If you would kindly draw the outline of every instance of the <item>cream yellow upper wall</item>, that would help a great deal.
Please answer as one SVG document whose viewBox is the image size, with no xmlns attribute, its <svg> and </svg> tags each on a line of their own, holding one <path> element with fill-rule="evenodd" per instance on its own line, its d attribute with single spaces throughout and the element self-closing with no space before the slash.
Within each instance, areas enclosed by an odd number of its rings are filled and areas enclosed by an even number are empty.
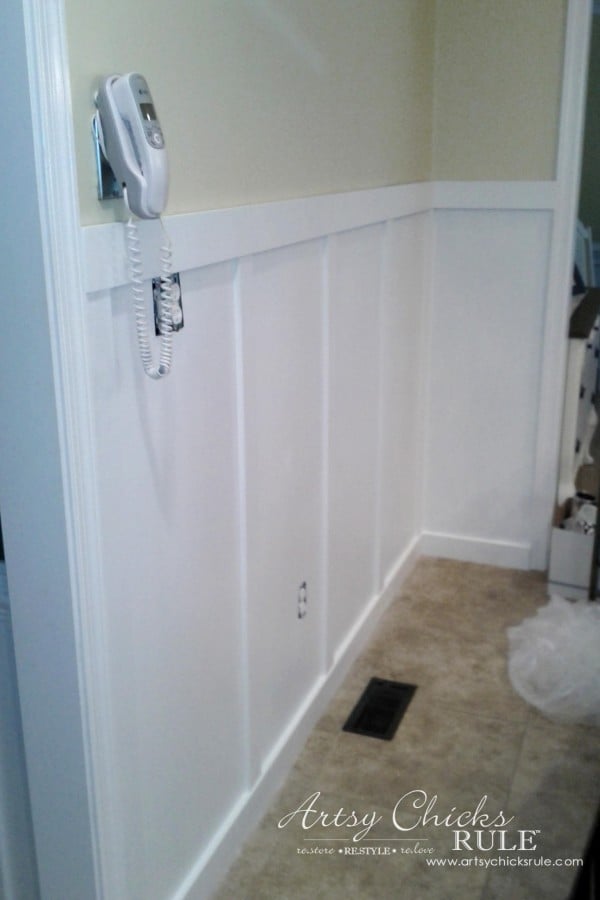
<svg viewBox="0 0 600 900">
<path fill-rule="evenodd" d="M 538 180 L 554 178 L 562 69 L 566 0 L 173 0 L 169 5 L 157 0 L 65 0 L 82 222 L 108 221 L 120 214 L 120 203 L 98 204 L 90 134 L 94 90 L 105 73 L 139 70 L 148 78 L 167 139 L 171 170 L 169 214 L 424 180 Z"/>
<path fill-rule="evenodd" d="M 439 180 L 552 180 L 555 175 L 566 9 L 566 0 L 437 0 L 434 101 L 433 178 Z"/>
<path fill-rule="evenodd" d="M 149 83 L 167 140 L 171 173 L 168 214 L 424 180 L 431 176 L 432 96 L 435 0 L 173 0 L 169 4 L 158 0 L 66 0 L 67 28 L 82 222 L 86 224 L 110 220 L 120 213 L 117 203 L 98 204 L 90 134 L 93 95 L 101 76 L 115 72 L 142 71 Z"/>
</svg>

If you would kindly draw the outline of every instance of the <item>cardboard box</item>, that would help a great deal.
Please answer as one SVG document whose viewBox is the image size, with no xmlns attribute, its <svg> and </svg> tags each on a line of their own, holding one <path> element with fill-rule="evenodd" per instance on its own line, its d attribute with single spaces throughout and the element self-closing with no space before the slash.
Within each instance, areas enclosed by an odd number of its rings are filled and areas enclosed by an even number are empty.
<svg viewBox="0 0 600 900">
<path fill-rule="evenodd" d="M 585 534 L 561 528 L 560 524 L 570 515 L 570 500 L 556 509 L 554 525 L 551 532 L 550 563 L 548 577 L 548 593 L 574 599 L 587 599 L 589 590 L 594 543 L 594 533 Z"/>
</svg>

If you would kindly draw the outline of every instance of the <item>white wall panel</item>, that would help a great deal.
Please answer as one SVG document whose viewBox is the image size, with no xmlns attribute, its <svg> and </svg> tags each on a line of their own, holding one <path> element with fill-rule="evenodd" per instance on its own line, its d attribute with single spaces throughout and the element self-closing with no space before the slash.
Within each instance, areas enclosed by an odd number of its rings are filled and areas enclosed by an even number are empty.
<svg viewBox="0 0 600 900">
<path fill-rule="evenodd" d="M 185 329 L 175 338 L 174 365 L 168 378 L 156 383 L 144 376 L 136 348 L 129 293 L 124 290 L 90 299 L 89 338 L 94 359 L 99 490 L 105 559 L 108 660 L 117 770 L 115 774 L 120 801 L 119 820 L 123 836 L 121 865 L 129 899 L 151 900 L 169 896 L 244 789 L 246 738 L 243 726 L 243 686 L 239 592 L 239 552 L 233 328 L 232 264 L 190 272 L 184 281 Z"/>
<path fill-rule="evenodd" d="M 475 555 L 481 560 L 481 546 L 486 548 L 487 560 L 494 563 L 495 543 L 505 565 L 511 563 L 505 548 L 514 548 L 512 564 L 523 564 L 531 539 L 532 487 L 537 424 L 544 307 L 551 218 L 546 212 L 438 211 L 435 223 L 435 247 L 428 422 L 425 531 L 447 538 L 446 552 L 453 553 L 454 542 L 464 559 L 465 543 L 481 544 Z"/>
<path fill-rule="evenodd" d="M 182 278 L 186 328 L 175 337 L 173 373 L 157 384 L 144 376 L 138 357 L 129 292 L 124 286 L 89 294 L 87 312 L 97 446 L 96 464 L 106 590 L 106 653 L 117 802 L 114 827 L 126 900 L 161 900 L 170 895 L 207 897 L 212 879 L 237 848 L 231 837 L 256 821 L 310 717 L 356 651 L 390 591 L 395 589 L 417 546 L 440 553 L 504 564 L 526 564 L 532 528 L 529 506 L 534 465 L 545 281 L 551 215 L 547 209 L 479 209 L 474 189 L 465 210 L 423 211 L 411 193 L 396 210 L 397 191 L 389 196 L 353 195 L 348 209 L 334 199 L 246 211 L 248 218 L 227 218 L 235 241 L 207 249 L 195 230 L 173 221 L 186 249 Z M 228 255 L 237 246 L 242 258 L 206 266 L 206 254 Z M 298 588 L 308 585 L 308 615 L 297 617 Z M 482 207 L 492 196 L 486 187 Z"/>
<path fill-rule="evenodd" d="M 329 282 L 329 485 L 328 507 L 329 589 L 328 630 L 329 653 L 333 655 L 359 615 L 365 603 L 375 592 L 377 579 L 376 560 L 379 411 L 379 343 L 382 245 L 385 226 L 372 226 L 334 236 L 330 242 L 328 252 Z"/>
<path fill-rule="evenodd" d="M 321 670 L 321 639 L 325 599 L 322 594 L 322 454 L 323 432 L 322 242 L 312 242 L 245 258 L 240 262 L 240 294 L 242 319 L 248 542 L 248 599 L 250 719 L 254 759 L 263 761 L 310 691 Z M 305 581 L 309 592 L 307 615 L 299 620 L 297 613 L 298 590 Z"/>
<path fill-rule="evenodd" d="M 302 717 L 338 653 L 359 633 L 366 607 L 376 601 L 383 582 L 416 536 L 418 376 L 421 329 L 423 215 L 250 254 L 229 263 L 183 271 L 185 329 L 175 337 L 173 370 L 158 384 L 145 377 L 138 358 L 129 290 L 123 287 L 89 294 L 87 312 L 98 442 L 97 461 L 107 590 L 106 641 L 113 723 L 121 875 L 128 897 L 160 898 L 201 865 L 198 860 L 214 846 L 215 834 Z M 297 618 L 298 589 L 304 581 L 308 588 L 308 613 Z"/>
</svg>

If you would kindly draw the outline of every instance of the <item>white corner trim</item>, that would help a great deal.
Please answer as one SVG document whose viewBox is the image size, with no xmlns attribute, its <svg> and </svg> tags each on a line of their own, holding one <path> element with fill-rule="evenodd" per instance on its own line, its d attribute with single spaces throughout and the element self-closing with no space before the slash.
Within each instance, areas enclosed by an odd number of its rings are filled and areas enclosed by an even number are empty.
<svg viewBox="0 0 600 900">
<path fill-rule="evenodd" d="M 63 0 L 23 0 L 23 5 L 40 216 L 64 496 L 66 531 L 69 550 L 70 579 L 81 710 L 80 726 L 83 738 L 90 822 L 89 838 L 95 869 L 95 898 L 125 897 L 110 873 L 115 843 L 119 841 L 111 799 L 114 795 L 114 766 L 111 750 L 106 673 L 104 669 L 104 625 L 101 611 L 104 606 L 99 524 L 97 520 L 96 474 L 94 469 L 95 447 L 85 349 L 84 265 L 78 207 L 64 13 Z M 81 885 L 81 889 L 88 897 L 92 885 Z"/>
</svg>

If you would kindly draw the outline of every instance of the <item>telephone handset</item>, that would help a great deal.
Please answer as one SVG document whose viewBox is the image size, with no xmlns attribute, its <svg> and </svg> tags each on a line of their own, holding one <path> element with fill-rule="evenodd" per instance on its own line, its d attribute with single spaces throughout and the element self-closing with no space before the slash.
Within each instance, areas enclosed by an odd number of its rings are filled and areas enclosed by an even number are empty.
<svg viewBox="0 0 600 900">
<path fill-rule="evenodd" d="M 163 134 L 146 80 L 138 72 L 124 75 L 113 75 L 105 79 L 96 97 L 96 103 L 100 119 L 102 148 L 117 180 L 126 190 L 127 202 L 131 211 L 140 218 L 157 218 L 166 206 L 168 190 L 168 161 Z"/>
<path fill-rule="evenodd" d="M 161 337 L 159 365 L 154 365 L 147 326 L 140 236 L 134 216 L 146 219 L 159 218 L 166 205 L 168 192 L 168 162 L 164 138 L 147 82 L 139 72 L 106 77 L 95 97 L 96 106 L 95 127 L 101 148 L 116 180 L 123 189 L 123 197 L 132 215 L 126 224 L 127 249 L 135 312 L 136 327 L 141 358 L 146 374 L 155 380 L 169 373 L 171 364 L 173 331 L 181 326 L 180 322 L 174 326 L 173 313 L 180 313 L 171 272 L 171 245 L 167 235 L 161 251 L 160 298 L 158 313 L 158 329 Z"/>
</svg>

